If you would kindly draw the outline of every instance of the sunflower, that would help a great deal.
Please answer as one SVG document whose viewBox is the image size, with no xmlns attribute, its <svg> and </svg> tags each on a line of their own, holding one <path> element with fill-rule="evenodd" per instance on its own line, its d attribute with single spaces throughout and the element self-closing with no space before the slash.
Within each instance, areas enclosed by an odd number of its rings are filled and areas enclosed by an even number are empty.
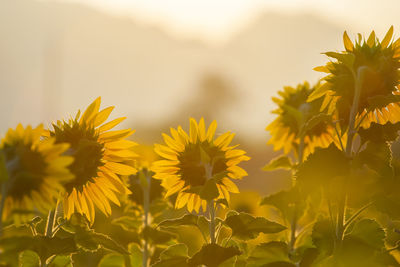
<svg viewBox="0 0 400 267">
<path fill-rule="evenodd" d="M 360 87 L 360 95 L 356 119 L 356 125 L 360 124 L 363 128 L 368 128 L 372 122 L 384 124 L 389 121 L 393 123 L 399 121 L 400 115 L 400 91 L 398 87 L 399 83 L 400 51 L 400 39 L 392 42 L 393 30 L 393 25 L 381 42 L 376 37 L 373 30 L 366 41 L 359 33 L 354 45 L 345 31 L 343 36 L 345 51 L 340 53 L 332 52 L 324 53 L 335 60 L 327 63 L 326 65 L 314 69 L 328 74 L 324 79 L 325 83 L 309 97 L 309 101 L 324 97 L 323 104 L 321 109 L 326 109 L 331 113 L 336 113 L 343 129 L 347 128 L 350 112 L 353 102 L 357 81 Z"/>
<path fill-rule="evenodd" d="M 237 146 L 229 146 L 234 136 L 233 133 L 227 132 L 214 139 L 217 124 L 214 120 L 210 125 L 207 131 L 202 117 L 198 123 L 191 117 L 189 136 L 180 126 L 176 129 L 170 128 L 171 136 L 162 134 L 166 145 L 155 144 L 155 152 L 165 159 L 156 161 L 153 166 L 155 173 L 154 178 L 162 180 L 162 185 L 167 191 L 165 197 L 172 195 L 177 193 L 175 208 L 181 208 L 186 205 L 189 212 L 195 211 L 199 213 L 200 207 L 205 213 L 207 205 L 207 201 L 203 195 L 209 195 L 210 191 L 215 191 L 214 199 L 226 199 L 228 202 L 230 197 L 229 193 L 239 193 L 238 188 L 230 179 L 240 179 L 248 174 L 247 172 L 238 166 L 241 161 L 245 161 L 250 159 L 243 150 L 235 149 Z"/>
<path fill-rule="evenodd" d="M 139 205 L 143 206 L 144 202 L 144 189 L 143 191 L 144 184 L 148 184 L 150 180 L 149 202 L 151 203 L 153 200 L 161 198 L 164 190 L 159 179 L 154 179 L 153 177 L 155 173 L 152 169 L 153 162 L 154 162 L 160 158 L 155 152 L 153 146 L 143 145 L 136 146 L 134 151 L 139 155 L 134 165 L 138 171 L 137 173 L 129 177 L 129 188 L 132 193 L 129 197 L 132 201 Z"/>
<path fill-rule="evenodd" d="M 69 219 L 74 212 L 76 212 L 86 216 L 89 221 L 93 223 L 95 216 L 95 206 L 106 215 L 111 215 L 111 210 L 110 201 L 117 205 L 121 205 L 115 193 L 120 194 L 130 194 L 129 190 L 120 179 L 119 175 L 130 175 L 136 173 L 136 170 L 129 161 L 135 160 L 136 155 L 132 150 L 136 143 L 124 139 L 134 133 L 131 129 L 108 131 L 126 118 L 118 118 L 104 124 L 114 107 L 108 107 L 99 111 L 101 101 L 100 96 L 91 104 L 82 115 L 78 112 L 75 118 L 67 121 L 58 121 L 49 132 L 50 136 L 55 138 L 57 143 L 66 143 L 70 144 L 70 148 L 66 153 L 74 157 L 75 161 L 69 168 L 71 172 L 75 175 L 75 179 L 69 182 L 65 185 L 66 191 L 63 201 L 64 216 Z"/>
<path fill-rule="evenodd" d="M 311 87 L 307 81 L 302 84 L 298 84 L 296 88 L 288 86 L 284 87 L 283 91 L 278 92 L 281 98 L 272 97 L 272 100 L 277 104 L 279 108 L 271 112 L 279 116 L 265 128 L 270 132 L 271 137 L 267 144 L 274 144 L 274 150 L 278 150 L 283 149 L 286 155 L 293 150 L 298 156 L 301 139 L 300 135 L 303 135 L 304 145 L 303 156 L 304 158 L 314 151 L 316 147 L 326 147 L 333 142 L 334 130 L 333 126 L 326 120 L 321 120 L 310 128 L 308 124 L 306 131 L 306 124 L 313 118 L 317 116 L 326 116 L 320 112 L 320 107 L 323 101 L 318 99 L 307 103 L 307 98 L 321 85 L 317 84 Z"/>
<path fill-rule="evenodd" d="M 5 198 L 3 214 L 2 218 L 7 218 L 12 212 L 16 222 L 29 220 L 28 216 L 19 214 L 17 211 L 28 211 L 37 210 L 44 213 L 55 207 L 55 201 L 63 190 L 63 183 L 68 183 L 74 176 L 69 172 L 68 167 L 73 161 L 73 157 L 62 155 L 70 146 L 64 143 L 55 144 L 55 138 L 51 138 L 44 140 L 40 140 L 44 131 L 42 124 L 35 128 L 28 126 L 25 128 L 20 124 L 14 129 L 9 129 L 0 146 L 0 163 L 3 167 L 1 181 L 2 192 L 5 193 Z"/>
</svg>

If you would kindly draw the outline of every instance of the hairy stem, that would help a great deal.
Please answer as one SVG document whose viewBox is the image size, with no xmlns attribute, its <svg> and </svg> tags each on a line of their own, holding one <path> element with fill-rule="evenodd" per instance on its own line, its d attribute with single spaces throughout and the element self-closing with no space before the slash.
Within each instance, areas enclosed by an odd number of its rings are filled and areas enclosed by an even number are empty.
<svg viewBox="0 0 400 267">
<path fill-rule="evenodd" d="M 353 101 L 352 106 L 350 111 L 349 120 L 348 135 L 346 145 L 346 156 L 351 157 L 352 153 L 353 140 L 357 130 L 355 126 L 355 122 L 359 104 L 363 79 L 364 74 L 368 67 L 360 67 L 357 71 L 357 75 L 353 74 L 355 82 L 355 89 Z M 340 249 L 342 245 L 344 231 L 346 204 L 347 195 L 345 185 L 343 180 L 342 185 L 342 189 L 340 194 L 340 198 L 338 202 L 338 214 L 336 228 L 336 233 L 337 249 Z"/>
<path fill-rule="evenodd" d="M 6 197 L 6 193 L 7 189 L 6 188 L 6 184 L 3 184 L 1 192 L 0 207 L 0 237 L 2 236 L 3 232 L 3 217 L 5 201 Z"/>
<path fill-rule="evenodd" d="M 214 200 L 210 200 L 209 202 L 208 200 L 208 206 L 210 218 L 210 241 L 213 245 L 214 244 L 216 243 L 215 232 L 215 213 Z"/>
<path fill-rule="evenodd" d="M 144 197 L 143 201 L 144 215 L 144 227 L 146 228 L 149 224 L 149 213 L 150 197 L 151 177 L 148 172 L 146 172 L 146 176 L 147 186 L 145 186 L 143 191 L 144 191 L 143 197 Z M 144 239 L 143 256 L 143 267 L 147 267 L 148 265 L 148 242 L 147 238 Z"/>
</svg>

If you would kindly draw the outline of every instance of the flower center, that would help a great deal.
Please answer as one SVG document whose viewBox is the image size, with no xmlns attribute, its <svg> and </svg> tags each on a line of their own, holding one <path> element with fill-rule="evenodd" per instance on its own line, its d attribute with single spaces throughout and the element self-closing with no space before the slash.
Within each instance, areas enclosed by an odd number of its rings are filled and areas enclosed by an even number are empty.
<svg viewBox="0 0 400 267">
<path fill-rule="evenodd" d="M 180 170 L 178 172 L 184 181 L 186 185 L 195 186 L 201 186 L 205 184 L 207 180 L 205 165 L 201 159 L 201 153 L 200 146 L 206 154 L 211 158 L 212 166 L 212 175 L 218 174 L 218 173 L 226 171 L 227 167 L 226 162 L 225 153 L 215 146 L 211 144 L 207 141 L 201 143 L 191 144 L 186 145 L 185 150 L 178 155 L 179 165 Z"/>
<path fill-rule="evenodd" d="M 57 143 L 65 142 L 70 144 L 70 148 L 67 150 L 66 154 L 74 157 L 74 162 L 69 167 L 70 170 L 76 177 L 65 185 L 66 190 L 69 194 L 75 187 L 78 190 L 82 191 L 84 185 L 88 182 L 94 182 L 93 178 L 97 177 L 98 168 L 104 165 L 102 161 L 104 150 L 104 145 L 98 142 L 98 135 L 96 132 L 94 127 L 83 124 L 79 124 L 76 120 L 71 124 L 65 123 L 62 127 L 62 129 L 55 127 L 54 135 Z"/>
<path fill-rule="evenodd" d="M 31 149 L 29 145 L 25 145 L 21 143 L 11 146 L 6 146 L 3 148 L 7 170 L 9 176 L 8 195 L 15 199 L 22 200 L 24 196 L 29 196 L 33 190 L 39 191 L 41 185 L 45 175 L 46 163 L 40 152 Z"/>
</svg>

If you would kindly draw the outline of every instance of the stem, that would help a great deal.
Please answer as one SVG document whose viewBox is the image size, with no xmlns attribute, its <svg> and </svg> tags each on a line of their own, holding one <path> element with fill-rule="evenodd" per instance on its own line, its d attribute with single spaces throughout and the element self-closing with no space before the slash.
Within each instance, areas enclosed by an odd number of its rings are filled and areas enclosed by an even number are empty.
<svg viewBox="0 0 400 267">
<path fill-rule="evenodd" d="M 144 199 L 143 205 L 144 211 L 144 225 L 145 229 L 148 226 L 149 222 L 149 213 L 150 197 L 151 177 L 147 171 L 146 174 L 147 185 L 144 189 L 144 195 L 143 193 Z M 148 241 L 146 237 L 144 240 L 143 255 L 142 263 L 143 261 L 143 267 L 147 267 L 148 265 Z"/>
<path fill-rule="evenodd" d="M 1 192 L 0 209 L 0 237 L 2 236 L 3 232 L 3 218 L 4 208 L 6 196 L 6 184 L 3 184 Z"/>
<path fill-rule="evenodd" d="M 297 237 L 296 238 L 297 220 L 297 203 L 294 203 L 294 207 L 292 220 L 290 224 L 290 231 L 289 252 L 293 252 L 295 245 Z M 304 147 L 304 136 L 301 136 L 300 139 L 298 154 L 298 162 L 300 165 L 303 161 Z M 292 187 L 296 186 L 296 181 L 294 178 L 292 181 Z"/>
<path fill-rule="evenodd" d="M 344 227 L 344 231 L 346 231 L 346 230 L 350 225 L 362 212 L 368 208 L 373 204 L 374 204 L 374 201 L 372 201 L 368 203 L 362 207 L 350 217 L 348 221 L 345 222 Z"/>
<path fill-rule="evenodd" d="M 46 237 L 50 237 L 50 239 L 53 235 L 53 228 L 55 220 L 55 210 L 53 209 L 51 210 L 50 210 L 48 214 L 46 227 L 45 234 Z"/>
<path fill-rule="evenodd" d="M 359 100 L 360 99 L 362 83 L 364 74 L 368 67 L 360 67 L 357 71 L 357 75 L 353 74 L 355 82 L 355 89 L 353 101 L 349 117 L 349 121 L 348 134 L 346 145 L 346 156 L 351 157 L 352 153 L 352 148 L 354 136 L 356 134 L 355 121 L 358 110 Z M 343 239 L 345 218 L 346 204 L 347 195 L 346 193 L 344 181 L 342 181 L 342 189 L 339 201 L 338 202 L 338 214 L 336 228 L 336 238 L 337 244 L 336 249 L 341 249 Z"/>
<path fill-rule="evenodd" d="M 209 202 L 208 200 L 208 206 L 210 217 L 210 240 L 211 244 L 215 244 L 216 243 L 215 234 L 215 215 L 214 200 L 210 200 Z"/>
</svg>

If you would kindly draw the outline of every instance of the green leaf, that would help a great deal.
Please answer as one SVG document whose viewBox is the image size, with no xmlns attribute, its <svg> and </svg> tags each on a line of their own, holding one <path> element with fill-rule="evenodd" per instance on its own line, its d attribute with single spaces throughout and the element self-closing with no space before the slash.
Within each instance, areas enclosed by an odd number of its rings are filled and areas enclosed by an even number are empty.
<svg viewBox="0 0 400 267">
<path fill-rule="evenodd" d="M 21 252 L 19 255 L 19 266 L 22 267 L 35 267 L 40 266 L 40 259 L 37 253 L 33 251 L 29 250 L 28 250 Z"/>
<path fill-rule="evenodd" d="M 182 217 L 175 219 L 171 219 L 165 220 L 159 223 L 158 227 L 178 227 L 184 225 L 197 225 L 198 220 L 199 216 L 192 214 L 187 214 Z"/>
<path fill-rule="evenodd" d="M 203 199 L 208 201 L 216 198 L 219 196 L 219 192 L 215 181 L 214 179 L 210 179 L 208 180 L 207 180 L 204 186 L 201 190 L 200 193 L 200 197 Z"/>
<path fill-rule="evenodd" d="M 130 254 L 129 258 L 131 267 L 142 267 L 142 252 L 138 244 L 132 243 L 128 245 L 128 250 Z"/>
<path fill-rule="evenodd" d="M 280 156 L 280 157 L 273 159 L 266 165 L 264 166 L 262 170 L 267 171 L 272 171 L 278 169 L 291 169 L 293 166 L 289 157 L 285 156 Z"/>
<path fill-rule="evenodd" d="M 361 128 L 358 130 L 358 134 L 360 135 L 362 143 L 366 143 L 367 141 L 371 141 L 375 143 L 391 142 L 395 141 L 398 137 L 398 132 L 400 129 L 400 122 L 393 124 L 389 122 L 383 125 L 373 122 L 368 129 Z"/>
<path fill-rule="evenodd" d="M 386 178 L 390 178 L 394 176 L 394 172 L 391 163 L 392 155 L 389 143 L 380 143 L 368 142 L 366 148 L 358 154 L 357 160 L 361 160 L 361 163 L 365 163 L 368 167 L 375 171 L 383 177 Z"/>
<path fill-rule="evenodd" d="M 385 232 L 382 228 L 375 220 L 369 219 L 364 219 L 362 220 L 357 222 L 354 226 L 354 227 L 349 235 L 358 239 L 369 246 L 379 250 L 383 249 L 385 247 L 384 242 L 386 236 Z"/>
<path fill-rule="evenodd" d="M 201 162 L 205 164 L 209 164 L 211 161 L 211 159 L 207 152 L 201 147 L 203 146 L 200 146 L 200 154 Z"/>
<path fill-rule="evenodd" d="M 335 233 L 330 220 L 325 219 L 320 221 L 316 222 L 313 227 L 312 235 L 311 235 L 313 243 L 318 249 L 320 251 L 325 255 L 329 255 L 333 252 L 334 244 L 335 240 L 334 242 Z"/>
<path fill-rule="evenodd" d="M 6 167 L 5 158 L 5 157 L 1 150 L 0 153 L 0 183 L 8 180 L 8 172 Z"/>
<path fill-rule="evenodd" d="M 368 102 L 368 111 L 372 111 L 376 109 L 379 109 L 385 107 L 390 104 L 400 102 L 400 95 L 395 95 L 392 94 L 388 95 L 380 95 L 368 98 L 367 100 Z"/>
<path fill-rule="evenodd" d="M 242 254 L 237 248 L 233 247 L 222 247 L 216 244 L 205 244 L 201 249 L 201 250 L 194 254 L 192 258 L 188 260 L 189 266 L 193 266 L 204 265 L 208 267 L 217 267 L 223 262 L 233 257 Z"/>
<path fill-rule="evenodd" d="M 76 232 L 74 237 L 75 239 L 76 244 L 83 249 L 89 251 L 96 251 L 101 247 L 123 254 L 129 254 L 129 252 L 124 248 L 120 245 L 118 244 L 108 236 L 100 233 L 97 233 L 92 230 L 84 231 L 86 230 L 81 230 Z"/>
<path fill-rule="evenodd" d="M 282 214 L 290 219 L 292 214 L 294 213 L 294 209 L 296 209 L 296 213 L 298 218 L 304 213 L 306 207 L 305 198 L 300 196 L 299 191 L 297 187 L 293 187 L 287 191 L 280 191 L 276 193 L 263 198 L 259 205 L 269 205 L 274 207 L 278 209 Z"/>
<path fill-rule="evenodd" d="M 161 244 L 166 243 L 176 237 L 175 234 L 166 231 L 158 230 L 149 226 L 147 226 L 142 230 L 141 235 L 144 238 L 142 239 L 149 240 L 151 243 L 156 244 Z"/>
<path fill-rule="evenodd" d="M 56 256 L 55 258 L 49 266 L 52 267 L 71 267 L 72 265 L 70 256 Z"/>
<path fill-rule="evenodd" d="M 189 266 L 187 262 L 188 258 L 189 260 L 188 253 L 188 249 L 186 245 L 184 244 L 176 244 L 169 247 L 160 254 L 160 260 L 153 265 L 151 266 L 154 267 L 181 267 Z"/>
<path fill-rule="evenodd" d="M 99 267 L 121 267 L 125 265 L 125 261 L 123 256 L 118 254 L 106 254 L 101 260 L 98 266 Z"/>
<path fill-rule="evenodd" d="M 282 231 L 286 229 L 286 227 L 277 223 L 268 220 L 263 217 L 253 217 L 252 215 L 245 213 L 236 213 L 238 214 L 229 213 L 223 223 L 232 229 L 232 236 L 242 239 L 252 239 L 257 237 L 261 233 L 269 234 L 270 233 L 277 233 Z"/>
<path fill-rule="evenodd" d="M 124 216 L 117 218 L 112 221 L 113 224 L 121 226 L 124 230 L 129 231 L 137 231 L 137 229 L 141 226 L 142 222 L 140 217 Z"/>
<path fill-rule="evenodd" d="M 273 266 L 282 267 L 286 266 L 295 267 L 296 265 L 290 262 L 290 260 L 288 257 L 289 253 L 287 244 L 283 242 L 276 241 L 272 241 L 267 243 L 263 243 L 257 246 L 251 253 L 248 259 L 248 267 L 267 266 Z"/>
<path fill-rule="evenodd" d="M 322 113 L 320 113 L 310 118 L 304 125 L 301 129 L 298 135 L 299 136 L 303 136 L 307 134 L 308 132 L 313 130 L 314 128 L 322 123 L 326 124 L 331 122 L 332 120 L 332 119 L 331 115 L 329 115 Z"/>
<path fill-rule="evenodd" d="M 328 148 L 322 148 L 318 149 L 312 154 L 308 157 L 306 161 L 299 165 L 296 175 L 298 181 L 300 185 L 304 190 L 312 192 L 316 190 L 316 186 L 329 186 L 330 181 L 334 178 L 340 176 L 345 176 L 349 174 L 350 168 L 350 159 L 332 143 Z"/>
<path fill-rule="evenodd" d="M 323 53 L 328 56 L 336 59 L 341 62 L 347 67 L 351 70 L 353 70 L 354 63 L 355 59 L 355 55 L 352 53 L 343 53 L 329 52 Z"/>
</svg>

